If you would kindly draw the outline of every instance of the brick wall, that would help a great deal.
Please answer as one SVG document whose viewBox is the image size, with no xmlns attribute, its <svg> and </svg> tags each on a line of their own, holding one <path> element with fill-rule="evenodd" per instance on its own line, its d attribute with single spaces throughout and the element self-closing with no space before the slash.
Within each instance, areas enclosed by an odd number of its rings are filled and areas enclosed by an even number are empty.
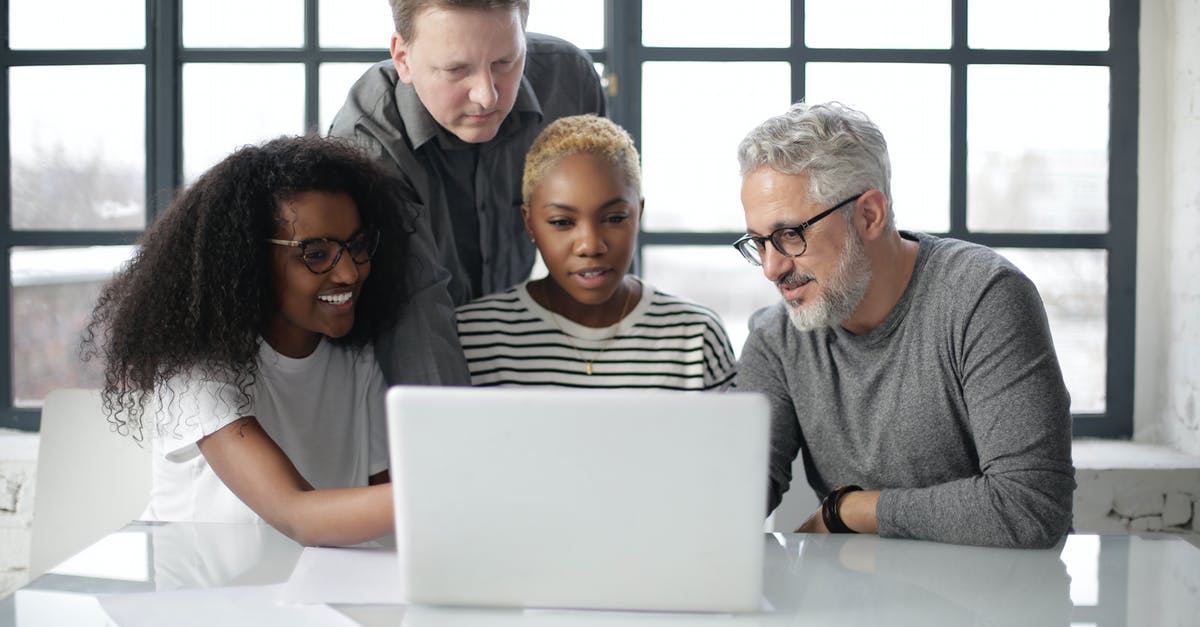
<svg viewBox="0 0 1200 627">
<path fill-rule="evenodd" d="M 37 435 L 0 430 L 0 597 L 24 583 L 27 579 L 36 459 Z"/>
<path fill-rule="evenodd" d="M 1169 532 L 1187 536 L 1194 544 L 1200 544 L 1200 457 L 1182 453 L 1168 447 L 1130 442 L 1080 440 L 1073 443 L 1073 455 L 1076 467 L 1077 488 L 1074 497 L 1075 528 L 1078 532 L 1109 533 Z"/>
</svg>

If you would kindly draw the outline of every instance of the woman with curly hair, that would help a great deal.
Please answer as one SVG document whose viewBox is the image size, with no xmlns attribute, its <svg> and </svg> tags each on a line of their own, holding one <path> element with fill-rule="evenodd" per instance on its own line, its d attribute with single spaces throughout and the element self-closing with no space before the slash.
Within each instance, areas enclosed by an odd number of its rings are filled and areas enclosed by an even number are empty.
<svg viewBox="0 0 1200 627">
<path fill-rule="evenodd" d="M 153 444 L 153 488 L 146 519 L 209 522 L 265 521 L 304 545 L 336 545 L 360 542 L 392 530 L 391 490 L 388 485 L 384 382 L 369 340 L 397 319 L 409 233 L 396 208 L 409 206 L 393 196 L 384 174 L 349 145 L 316 137 L 295 137 L 241 148 L 202 175 L 145 231 L 134 259 L 102 290 L 86 335 L 84 353 L 105 361 L 104 405 L 117 431 Z"/>
<path fill-rule="evenodd" d="M 644 205 L 638 153 L 629 133 L 610 120 L 591 115 L 563 117 L 544 128 L 527 153 L 523 181 L 523 212 L 526 229 L 548 270 L 547 276 L 468 303 L 458 309 L 457 322 L 473 385 L 502 386 L 550 386 L 580 388 L 652 388 L 674 390 L 709 390 L 730 387 L 735 371 L 733 351 L 718 315 L 708 308 L 657 290 L 629 273 Z"/>
</svg>

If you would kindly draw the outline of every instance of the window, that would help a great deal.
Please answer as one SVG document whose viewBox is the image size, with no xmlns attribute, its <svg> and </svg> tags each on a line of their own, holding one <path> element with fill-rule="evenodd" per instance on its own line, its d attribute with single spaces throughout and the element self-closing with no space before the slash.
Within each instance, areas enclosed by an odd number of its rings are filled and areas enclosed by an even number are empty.
<svg viewBox="0 0 1200 627">
<path fill-rule="evenodd" d="M 609 15 L 616 25 L 636 25 L 610 39 L 608 71 L 619 77 L 612 116 L 632 131 L 642 150 L 647 211 L 643 225 L 640 271 L 653 284 L 715 307 L 722 315 L 736 348 L 743 342 L 750 313 L 779 299 L 773 288 L 725 246 L 743 231 L 735 146 L 747 130 L 797 100 L 840 100 L 869 114 L 887 136 L 893 164 L 893 197 L 899 227 L 978 242 L 999 250 L 1032 278 L 1041 292 L 1072 401 L 1076 435 L 1129 436 L 1132 431 L 1133 343 L 1136 218 L 1137 1 L 1071 0 L 1052 3 L 1000 0 L 759 0 L 739 4 L 736 12 L 717 0 L 643 0 L 611 5 Z"/>
<path fill-rule="evenodd" d="M 78 360 L 79 339 L 101 285 L 129 258 L 138 234 L 170 200 L 174 191 L 238 146 L 280 135 L 327 127 L 351 83 L 373 62 L 386 58 L 391 29 L 388 5 L 378 0 L 115 0 L 100 3 L 84 0 L 44 3 L 39 0 L 0 0 L 0 26 L 7 34 L 8 47 L 1 49 L 0 134 L 7 149 L 0 154 L 0 209 L 8 218 L 0 227 L 0 271 L 9 289 L 0 290 L 0 352 L 9 357 L 0 369 L 0 426 L 37 429 L 40 403 L 50 388 L 100 386 L 100 365 Z"/>
<path fill-rule="evenodd" d="M 745 340 L 748 315 L 778 298 L 774 288 L 727 246 L 743 231 L 735 148 L 745 131 L 799 99 L 839 99 L 865 111 L 884 129 L 893 157 L 893 193 L 899 226 L 994 246 L 1031 276 L 1041 291 L 1072 398 L 1077 435 L 1128 436 L 1132 430 L 1139 6 L 1137 0 L 857 0 L 746 0 L 736 6 L 714 0 L 534 0 L 528 29 L 561 36 L 590 51 L 610 91 L 610 116 L 631 131 L 642 151 L 647 202 L 638 268 L 656 286 L 710 305 L 721 312 L 736 348 Z M 392 28 L 383 0 L 73 0 L 49 4 L 36 0 L 0 0 L 0 26 L 9 36 L 0 53 L 0 142 L 0 211 L 9 218 L 0 225 L 0 273 L 9 289 L 0 290 L 0 353 L 11 356 L 0 368 L 0 426 L 36 429 L 40 400 L 50 387 L 99 385 L 97 364 L 78 364 L 77 340 L 99 286 L 130 255 L 130 245 L 176 189 L 234 148 L 276 135 L 327 128 L 350 85 L 371 62 L 383 59 Z"/>
</svg>

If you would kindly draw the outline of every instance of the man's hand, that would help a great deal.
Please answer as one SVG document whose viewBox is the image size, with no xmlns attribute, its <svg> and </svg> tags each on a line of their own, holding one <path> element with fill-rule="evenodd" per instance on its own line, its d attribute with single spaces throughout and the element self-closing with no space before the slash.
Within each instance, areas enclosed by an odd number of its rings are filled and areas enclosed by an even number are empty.
<svg viewBox="0 0 1200 627">
<path fill-rule="evenodd" d="M 822 514 L 822 508 L 818 507 L 817 511 L 806 519 L 802 525 L 795 529 L 795 533 L 828 533 L 828 529 L 824 526 Z"/>
</svg>

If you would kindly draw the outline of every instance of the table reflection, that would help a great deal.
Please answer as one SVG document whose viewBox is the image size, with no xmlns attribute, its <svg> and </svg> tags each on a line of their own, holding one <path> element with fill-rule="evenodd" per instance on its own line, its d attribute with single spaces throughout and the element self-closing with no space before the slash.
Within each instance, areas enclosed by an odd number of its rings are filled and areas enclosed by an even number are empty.
<svg viewBox="0 0 1200 627">
<path fill-rule="evenodd" d="M 852 624 L 933 625 L 987 624 L 992 625 L 1069 625 L 1071 616 L 1070 579 L 1060 556 L 1062 545 L 1049 550 L 1023 550 L 968 547 L 909 540 L 882 539 L 876 536 L 776 536 L 767 565 L 764 595 L 778 613 L 842 621 Z"/>
<path fill-rule="evenodd" d="M 159 524 L 149 527 L 152 551 L 153 571 L 155 590 L 162 591 L 182 589 L 272 584 L 287 580 L 302 550 L 296 543 L 267 525 L 181 524 Z"/>
<path fill-rule="evenodd" d="M 615 625 L 657 627 L 721 624 L 748 625 L 834 624 L 845 625 L 955 625 L 972 624 L 1062 627 L 1071 623 L 1070 579 L 1060 555 L 1062 547 L 1037 551 L 954 546 L 926 542 L 882 539 L 875 536 L 815 536 L 773 535 L 766 538 L 763 611 L 757 614 L 727 615 L 663 613 L 592 612 L 552 610 L 465 609 L 410 606 L 403 624 L 407 627 L 459 627 L 467 625 L 558 625 L 596 627 Z"/>
<path fill-rule="evenodd" d="M 1074 535 L 1052 550 L 991 549 L 863 536 L 816 536 L 774 534 L 765 536 L 763 611 L 742 615 L 457 608 L 410 606 L 334 606 L 341 612 L 363 625 L 406 625 L 420 627 L 456 627 L 464 625 L 545 625 L 677 627 L 718 623 L 741 626 L 830 624 L 843 625 L 1065 625 L 1191 624 L 1200 610 L 1200 551 L 1178 538 Z M 0 602 L 0 625 L 111 625 L 96 598 L 100 594 L 261 586 L 286 582 L 303 549 L 267 525 L 134 524 L 85 551 Z"/>
</svg>

